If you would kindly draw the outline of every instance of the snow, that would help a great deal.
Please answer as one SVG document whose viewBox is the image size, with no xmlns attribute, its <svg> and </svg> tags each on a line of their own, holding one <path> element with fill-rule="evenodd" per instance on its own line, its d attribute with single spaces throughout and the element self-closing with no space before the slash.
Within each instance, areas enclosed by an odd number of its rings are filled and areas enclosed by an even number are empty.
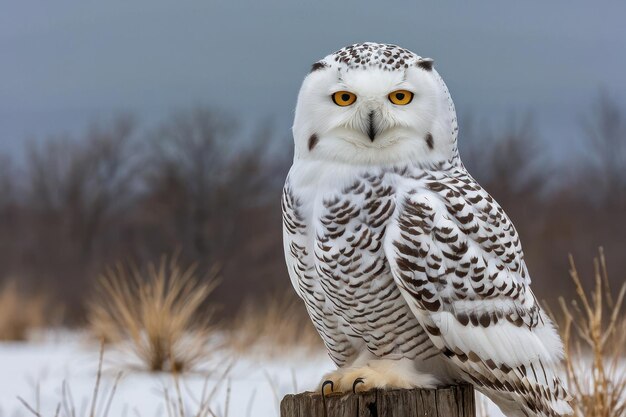
<svg viewBox="0 0 626 417">
<path fill-rule="evenodd" d="M 61 336 L 47 337 L 38 342 L 18 343 L 0 343 L 0 417 L 14 417 L 31 415 L 16 397 L 21 397 L 35 409 L 39 385 L 41 415 L 53 417 L 57 406 L 63 397 L 62 385 L 66 383 L 79 416 L 88 415 L 97 372 L 99 348 L 78 334 L 66 334 Z M 235 358 L 224 352 L 217 355 L 208 365 L 213 371 L 205 371 L 181 376 L 179 385 L 188 415 L 196 413 L 206 380 L 207 394 L 215 389 L 210 408 L 218 417 L 235 416 L 277 416 L 280 397 L 298 390 L 312 389 L 326 371 L 333 369 L 333 364 L 322 352 L 313 355 L 297 353 L 284 360 L 260 360 L 251 357 Z M 173 377 L 169 374 L 144 372 L 123 367 L 118 352 L 105 350 L 103 372 L 99 394 L 98 417 L 103 414 L 108 394 L 118 372 L 123 369 L 124 373 L 119 383 L 108 416 L 115 417 L 127 415 L 148 417 L 167 416 L 164 387 L 174 399 L 176 391 Z M 234 363 L 227 376 L 223 377 L 229 363 Z M 61 417 L 65 409 L 61 408 Z"/>
<path fill-rule="evenodd" d="M 71 415 L 71 409 L 75 406 L 77 417 L 88 416 L 98 367 L 99 346 L 89 342 L 83 335 L 75 333 L 53 333 L 41 338 L 37 341 L 0 343 L 0 417 L 19 417 L 32 415 L 16 397 L 21 397 L 35 409 L 38 402 L 42 417 L 53 417 L 57 407 L 65 396 L 67 404 L 62 406 L 60 416 Z M 218 417 L 260 417 L 279 416 L 279 400 L 286 394 L 313 389 L 325 373 L 333 369 L 334 365 L 323 352 L 313 354 L 301 352 L 290 353 L 289 357 L 277 359 L 261 359 L 249 356 L 235 358 L 227 352 L 220 352 L 208 363 L 206 370 L 181 376 L 179 384 L 187 415 L 196 415 L 204 390 L 206 398 L 211 393 L 210 409 Z M 106 348 L 104 354 L 103 369 L 96 410 L 96 417 L 103 417 L 110 390 L 120 369 L 123 373 L 110 407 L 109 417 L 139 416 L 144 417 L 168 416 L 164 391 L 177 403 L 174 379 L 169 373 L 151 373 L 129 369 L 128 362 L 123 361 L 119 351 Z M 491 404 L 489 417 L 502 416 Z"/>
</svg>

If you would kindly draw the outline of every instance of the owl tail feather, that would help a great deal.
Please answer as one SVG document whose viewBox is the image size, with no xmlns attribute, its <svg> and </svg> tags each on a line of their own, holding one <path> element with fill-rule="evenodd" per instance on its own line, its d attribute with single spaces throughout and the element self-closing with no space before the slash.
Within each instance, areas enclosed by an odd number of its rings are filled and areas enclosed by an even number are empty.
<svg viewBox="0 0 626 417">
<path fill-rule="evenodd" d="M 562 382 L 554 370 L 556 363 L 551 363 L 546 366 L 539 360 L 513 368 L 505 367 L 486 367 L 476 363 L 470 368 L 466 368 L 466 375 L 470 377 L 476 389 L 491 399 L 507 417 L 563 417 L 572 415 L 573 411 L 570 404 L 571 398 L 563 386 Z"/>
<path fill-rule="evenodd" d="M 549 399 L 541 396 L 529 396 L 511 392 L 505 392 L 478 388 L 496 404 L 505 416 L 510 417 L 558 417 L 571 416 L 573 412 L 569 402 L 569 398 L 555 398 L 553 397 Z"/>
</svg>

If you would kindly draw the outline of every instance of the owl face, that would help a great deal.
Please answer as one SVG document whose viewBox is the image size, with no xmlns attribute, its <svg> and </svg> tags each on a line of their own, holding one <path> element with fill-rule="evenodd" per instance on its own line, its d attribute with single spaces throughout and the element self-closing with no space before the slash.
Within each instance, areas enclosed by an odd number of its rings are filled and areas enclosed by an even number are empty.
<svg viewBox="0 0 626 417">
<path fill-rule="evenodd" d="M 311 73 L 305 78 L 299 94 L 293 130 L 296 148 L 296 158 L 326 159 L 349 163 L 364 164 L 396 163 L 405 160 L 432 162 L 451 157 L 456 138 L 456 120 L 454 109 L 444 84 L 432 66 L 432 60 L 422 58 L 404 49 L 391 45 L 365 43 L 344 48 L 314 64 Z"/>
</svg>

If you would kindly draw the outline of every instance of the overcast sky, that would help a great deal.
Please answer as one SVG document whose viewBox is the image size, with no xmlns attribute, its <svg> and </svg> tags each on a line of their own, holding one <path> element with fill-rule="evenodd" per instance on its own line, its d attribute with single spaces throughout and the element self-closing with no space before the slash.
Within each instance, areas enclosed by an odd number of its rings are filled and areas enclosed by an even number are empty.
<svg viewBox="0 0 626 417">
<path fill-rule="evenodd" d="M 0 152 L 15 152 L 26 138 L 77 131 L 120 112 L 132 112 L 146 126 L 156 123 L 173 110 L 204 104 L 227 109 L 248 121 L 275 117 L 278 129 L 288 133 L 299 84 L 313 61 L 347 44 L 363 41 L 393 42 L 432 59 L 449 86 L 459 112 L 497 125 L 511 115 L 531 111 L 544 135 L 565 140 L 579 131 L 580 119 L 601 87 L 623 103 L 626 96 L 626 4 L 622 1 L 540 1 L 506 2 L 495 0 L 457 2 L 377 1 L 351 0 L 315 0 L 229 1 L 203 0 L 0 1 Z"/>
</svg>

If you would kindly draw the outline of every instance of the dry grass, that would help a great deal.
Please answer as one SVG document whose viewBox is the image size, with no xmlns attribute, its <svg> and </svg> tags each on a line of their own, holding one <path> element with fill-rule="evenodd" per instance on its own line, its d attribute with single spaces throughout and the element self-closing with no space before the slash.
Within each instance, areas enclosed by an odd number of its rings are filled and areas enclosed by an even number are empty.
<svg viewBox="0 0 626 417">
<path fill-rule="evenodd" d="M 117 374 L 112 384 L 109 388 L 107 392 L 102 392 L 101 382 L 104 353 L 104 343 L 101 343 L 99 357 L 98 367 L 92 395 L 89 401 L 90 404 L 89 409 L 85 409 L 85 417 L 108 417 L 109 412 L 122 375 L 121 371 Z M 61 389 L 61 397 L 55 409 L 54 417 L 60 416 L 62 411 L 64 416 L 69 417 L 75 417 L 83 412 L 76 413 L 77 408 L 69 386 L 64 380 Z M 34 403 L 30 403 L 18 395 L 17 400 L 24 406 L 29 413 L 37 417 L 42 417 L 45 415 L 41 412 L 39 385 L 36 386 Z M 105 398 L 104 402 L 98 402 L 103 397 Z"/>
<path fill-rule="evenodd" d="M 0 341 L 17 341 L 26 340 L 30 331 L 39 328 L 48 323 L 46 312 L 46 298 L 40 295 L 34 296 L 30 296 L 20 292 L 15 281 L 9 281 L 0 291 Z"/>
<path fill-rule="evenodd" d="M 195 267 L 181 269 L 174 258 L 168 261 L 165 257 L 158 266 L 151 263 L 143 272 L 136 268 L 127 268 L 121 265 L 109 270 L 100 278 L 96 293 L 89 305 L 89 320 L 92 331 L 98 337 L 109 342 L 127 345 L 149 371 L 162 371 L 181 372 L 190 370 L 209 359 L 215 338 L 211 324 L 212 312 L 205 308 L 205 301 L 216 286 L 216 280 L 214 274 L 207 280 L 200 282 L 195 276 Z"/>
<path fill-rule="evenodd" d="M 229 374 L 236 362 L 232 361 L 224 367 L 223 371 L 215 371 L 206 377 L 199 397 L 195 396 L 191 390 L 184 386 L 177 373 L 173 373 L 173 388 L 163 387 L 163 396 L 167 417 L 228 417 L 231 401 L 231 381 Z M 280 393 L 283 389 L 277 380 L 264 371 L 266 381 L 271 391 L 275 410 L 275 416 L 280 415 L 280 403 L 282 395 Z M 258 387 L 247 393 L 245 417 L 252 417 L 255 413 L 255 402 Z M 292 385 L 291 392 L 299 392 L 295 375 L 292 373 Z M 240 390 L 237 396 L 237 403 L 245 400 L 244 396 Z M 217 376 L 210 387 L 209 381 L 211 376 Z M 220 395 L 219 392 L 221 387 L 225 387 L 224 393 Z"/>
<path fill-rule="evenodd" d="M 167 417 L 228 417 L 228 412 L 230 404 L 231 390 L 230 379 L 227 379 L 233 365 L 232 361 L 221 373 L 211 389 L 209 389 L 209 379 L 211 375 L 208 375 L 205 379 L 202 391 L 199 399 L 193 397 L 192 393 L 188 389 L 187 396 L 192 398 L 193 404 L 188 404 L 183 393 L 183 388 L 178 373 L 173 372 L 173 394 L 164 385 L 163 390 L 163 396 Z M 218 388 L 226 382 L 226 393 L 223 412 L 211 407 L 212 400 L 216 397 Z"/>
<path fill-rule="evenodd" d="M 569 304 L 560 298 L 561 308 L 565 318 L 561 328 L 565 349 L 565 361 L 567 380 L 570 394 L 574 397 L 573 406 L 576 417 L 622 417 L 626 415 L 626 365 L 624 361 L 624 350 L 626 346 L 626 316 L 622 307 L 626 287 L 625 283 L 614 299 L 610 288 L 605 258 L 601 248 L 598 257 L 594 259 L 594 290 L 585 291 L 572 257 L 570 255 L 570 274 L 576 288 L 578 298 Z"/>
<path fill-rule="evenodd" d="M 303 304 L 291 290 L 282 294 L 271 296 L 260 302 L 248 302 L 242 307 L 227 330 L 227 346 L 235 352 L 242 353 L 258 353 L 264 356 L 273 357 L 283 355 L 287 350 L 300 349 L 307 351 L 315 351 L 323 348 L 320 338 L 313 326 Z"/>
</svg>

